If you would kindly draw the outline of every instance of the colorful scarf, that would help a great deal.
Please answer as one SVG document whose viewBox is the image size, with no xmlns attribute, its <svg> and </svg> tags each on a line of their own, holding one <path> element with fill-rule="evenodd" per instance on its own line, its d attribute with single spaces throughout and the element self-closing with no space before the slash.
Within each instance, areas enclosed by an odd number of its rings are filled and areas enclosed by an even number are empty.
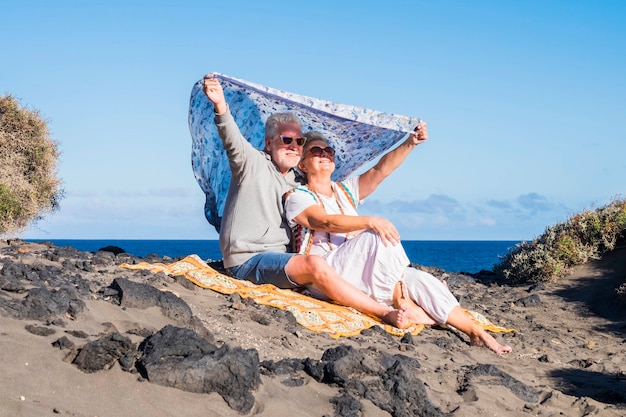
<svg viewBox="0 0 626 417">
<path fill-rule="evenodd" d="M 275 89 L 214 73 L 220 81 L 231 112 L 243 136 L 258 149 L 264 148 L 264 124 L 270 115 L 277 112 L 292 112 L 301 119 L 303 132 L 314 130 L 323 133 L 336 151 L 337 168 L 333 176 L 334 181 L 343 180 L 368 162 L 383 154 L 404 138 L 419 124 L 420 119 L 378 112 L 359 107 L 340 104 Z M 195 177 L 206 196 L 205 215 L 208 221 L 219 230 L 226 197 L 231 177 L 228 161 L 215 125 L 213 105 L 202 90 L 203 80 L 199 80 L 192 88 L 189 112 L 189 123 L 192 140 L 192 166 Z"/>
</svg>

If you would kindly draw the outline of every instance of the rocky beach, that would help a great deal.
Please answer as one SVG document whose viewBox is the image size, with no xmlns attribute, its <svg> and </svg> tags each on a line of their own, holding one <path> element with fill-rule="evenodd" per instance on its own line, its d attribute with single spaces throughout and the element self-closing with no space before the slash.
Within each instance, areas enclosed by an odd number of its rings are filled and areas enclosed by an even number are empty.
<svg viewBox="0 0 626 417">
<path fill-rule="evenodd" d="M 505 285 L 488 270 L 475 274 L 455 274 L 423 266 L 446 283 L 464 307 L 483 314 L 500 327 L 516 328 L 517 332 L 493 334 L 498 341 L 513 347 L 513 352 L 500 357 L 487 349 L 469 346 L 467 337 L 454 329 L 428 326 L 417 335 L 393 336 L 376 326 L 363 331 L 359 335 L 335 339 L 300 326 L 289 312 L 255 303 L 249 299 L 201 288 L 184 278 L 122 268 L 121 263 L 174 262 L 151 255 L 142 260 L 112 246 L 93 253 L 46 243 L 28 243 L 18 239 L 0 240 L 0 356 L 4 375 L 0 381 L 0 416 L 206 416 L 427 416 L 626 416 L 626 305 L 616 292 L 626 275 L 626 248 L 619 248 L 594 261 L 575 268 L 565 279 L 554 284 Z"/>
</svg>

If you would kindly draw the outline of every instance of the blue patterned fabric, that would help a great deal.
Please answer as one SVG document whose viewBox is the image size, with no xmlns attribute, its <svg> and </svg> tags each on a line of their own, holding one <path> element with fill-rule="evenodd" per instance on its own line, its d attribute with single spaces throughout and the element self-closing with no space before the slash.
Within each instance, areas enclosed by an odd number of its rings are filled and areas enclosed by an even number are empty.
<svg viewBox="0 0 626 417">
<path fill-rule="evenodd" d="M 244 137 L 258 149 L 262 149 L 264 145 L 264 125 L 268 117 L 275 112 L 292 112 L 302 120 L 302 133 L 313 130 L 322 132 L 336 151 L 337 168 L 333 175 L 333 181 L 341 181 L 365 164 L 381 155 L 407 136 L 419 123 L 421 119 L 379 112 L 359 107 L 340 104 L 283 91 L 219 74 L 213 73 L 220 81 L 230 110 Z M 189 124 L 192 141 L 192 166 L 195 177 L 206 196 L 205 216 L 218 232 L 231 177 L 228 161 L 214 122 L 213 105 L 202 91 L 203 80 L 199 80 L 193 87 L 190 100 Z"/>
</svg>

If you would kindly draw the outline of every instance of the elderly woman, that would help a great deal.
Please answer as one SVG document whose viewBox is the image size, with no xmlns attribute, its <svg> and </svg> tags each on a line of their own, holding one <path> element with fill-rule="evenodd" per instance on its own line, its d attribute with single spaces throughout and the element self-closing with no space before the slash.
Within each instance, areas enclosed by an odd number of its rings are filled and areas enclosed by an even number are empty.
<svg viewBox="0 0 626 417">
<path fill-rule="evenodd" d="M 369 216 L 359 216 L 356 209 L 360 201 L 372 193 L 386 176 L 377 171 L 389 161 L 382 161 L 368 172 L 341 182 L 332 182 L 331 175 L 335 169 L 334 150 L 319 132 L 308 132 L 305 136 L 307 140 L 298 167 L 306 175 L 307 185 L 296 188 L 288 193 L 285 200 L 285 215 L 294 232 L 295 251 L 304 254 L 322 255 L 338 274 L 380 303 L 399 306 L 406 312 L 406 326 L 411 322 L 418 324 L 448 324 L 467 334 L 472 346 L 485 346 L 498 354 L 509 353 L 512 349 L 508 346 L 499 344 L 493 337 L 467 316 L 447 286 L 430 274 L 411 267 L 394 226 L 385 219 Z M 311 295 L 324 299 L 323 294 L 314 287 L 310 287 Z M 415 139 L 415 132 L 408 140 Z M 398 286 L 403 289 L 398 294 Z"/>
</svg>

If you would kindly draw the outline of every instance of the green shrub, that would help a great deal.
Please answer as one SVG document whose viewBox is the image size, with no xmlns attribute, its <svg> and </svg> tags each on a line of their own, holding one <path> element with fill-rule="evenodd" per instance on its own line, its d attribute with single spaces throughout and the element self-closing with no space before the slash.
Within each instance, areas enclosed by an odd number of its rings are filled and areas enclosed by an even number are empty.
<svg viewBox="0 0 626 417">
<path fill-rule="evenodd" d="M 495 266 L 494 271 L 500 273 L 507 279 L 517 283 L 530 282 L 553 282 L 566 275 L 572 266 L 578 265 L 593 259 L 599 259 L 602 254 L 615 248 L 619 240 L 624 238 L 626 231 L 626 200 L 617 198 L 606 206 L 593 210 L 586 210 L 572 216 L 566 221 L 546 228 L 545 232 L 531 242 L 522 242 L 502 258 L 501 262 Z"/>
<path fill-rule="evenodd" d="M 59 155 L 56 142 L 50 139 L 46 122 L 42 120 L 37 111 L 32 111 L 21 107 L 16 99 L 9 95 L 0 98 L 0 235 L 9 235 L 20 231 L 34 221 L 41 219 L 44 214 L 56 210 L 64 192 L 56 175 L 56 164 Z"/>
</svg>

